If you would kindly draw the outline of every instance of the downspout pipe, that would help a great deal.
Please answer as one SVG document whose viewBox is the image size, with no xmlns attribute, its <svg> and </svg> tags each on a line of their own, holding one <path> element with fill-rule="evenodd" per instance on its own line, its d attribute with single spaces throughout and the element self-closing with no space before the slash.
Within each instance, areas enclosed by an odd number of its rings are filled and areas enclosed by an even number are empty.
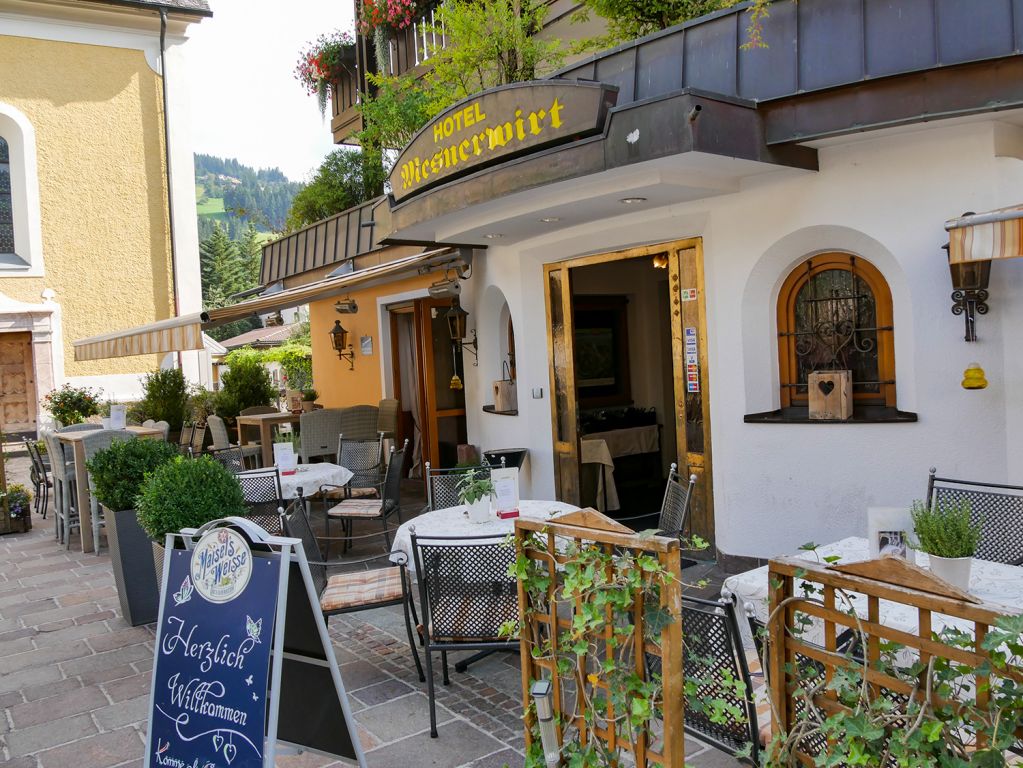
<svg viewBox="0 0 1023 768">
<path fill-rule="evenodd" d="M 168 203 L 168 220 L 170 249 L 172 261 L 171 278 L 171 288 L 174 299 L 175 315 L 181 315 L 180 300 L 177 287 L 177 255 L 175 221 L 175 204 L 172 190 L 173 186 L 172 181 L 173 177 L 170 144 L 169 117 L 168 78 L 166 60 L 166 36 L 168 16 L 166 8 L 161 7 L 159 11 L 160 17 L 160 64 L 162 80 L 162 93 L 164 144 L 166 171 L 165 177 Z M 176 351 L 176 360 L 178 369 L 183 368 L 181 352 Z"/>
</svg>

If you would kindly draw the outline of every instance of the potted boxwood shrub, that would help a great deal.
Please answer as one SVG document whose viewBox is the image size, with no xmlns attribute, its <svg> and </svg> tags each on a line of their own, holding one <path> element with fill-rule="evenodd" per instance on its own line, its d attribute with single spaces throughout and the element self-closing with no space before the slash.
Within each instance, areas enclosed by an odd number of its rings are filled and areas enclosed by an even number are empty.
<svg viewBox="0 0 1023 768">
<path fill-rule="evenodd" d="M 976 550 L 981 530 L 980 523 L 972 521 L 969 501 L 947 503 L 937 502 L 931 506 L 918 501 L 913 504 L 912 513 L 917 546 L 929 555 L 931 572 L 962 590 L 968 590 L 972 558 Z"/>
<path fill-rule="evenodd" d="M 137 439 L 115 442 L 108 448 L 97 453 L 87 464 L 93 480 L 96 500 L 103 506 L 112 565 L 123 617 L 134 626 L 155 622 L 158 617 L 158 594 L 151 549 L 136 516 L 136 500 L 146 475 L 178 455 L 175 446 L 161 440 Z"/>
<path fill-rule="evenodd" d="M 210 521 L 229 516 L 245 516 L 246 508 L 240 484 L 234 476 L 218 462 L 209 456 L 203 456 L 193 460 L 178 456 L 174 460 L 162 465 L 146 477 L 138 498 L 137 513 L 139 522 L 151 541 L 158 587 L 163 573 L 164 546 L 166 535 L 187 528 L 197 528 Z"/>
</svg>

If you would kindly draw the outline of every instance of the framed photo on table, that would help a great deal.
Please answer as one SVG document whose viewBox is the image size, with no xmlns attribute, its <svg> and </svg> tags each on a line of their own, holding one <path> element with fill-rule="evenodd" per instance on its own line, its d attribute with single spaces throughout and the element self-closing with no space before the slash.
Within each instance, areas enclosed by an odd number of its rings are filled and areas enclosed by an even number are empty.
<svg viewBox="0 0 1023 768">
<path fill-rule="evenodd" d="M 915 552 L 912 547 L 913 522 L 910 509 L 903 507 L 871 507 L 867 509 L 868 525 L 868 536 L 869 554 L 871 558 L 890 556 L 901 557 L 915 563 Z"/>
</svg>

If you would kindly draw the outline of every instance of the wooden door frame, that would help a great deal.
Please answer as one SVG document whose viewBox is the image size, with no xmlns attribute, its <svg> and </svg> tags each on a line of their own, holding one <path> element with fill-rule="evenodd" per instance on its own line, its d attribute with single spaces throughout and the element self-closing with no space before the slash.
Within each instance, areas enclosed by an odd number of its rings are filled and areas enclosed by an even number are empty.
<svg viewBox="0 0 1023 768">
<path fill-rule="evenodd" d="M 672 373 L 674 392 L 677 460 L 682 468 L 688 464 L 688 447 L 686 437 L 684 335 L 681 313 L 676 308 L 680 300 L 679 264 L 682 252 L 693 249 L 698 279 L 697 304 L 701 332 L 698 339 L 699 359 L 703 362 L 701 374 L 701 406 L 704 429 L 704 451 L 702 455 L 702 467 L 706 490 L 706 519 L 697 533 L 713 541 L 714 531 L 709 367 L 707 353 L 707 331 L 702 238 L 694 237 L 572 258 L 545 264 L 543 273 L 549 359 L 551 413 L 555 463 L 559 462 L 561 456 L 574 454 L 578 468 L 579 446 L 577 392 L 568 401 L 568 422 L 575 425 L 575 446 L 562 445 L 558 433 L 557 391 L 554 361 L 555 349 L 551 309 L 550 274 L 555 271 L 563 272 L 562 311 L 566 328 L 565 349 L 569 359 L 574 360 L 572 311 L 571 270 L 576 268 L 651 257 L 655 254 L 669 252 L 669 305 L 671 309 Z M 555 465 L 554 472 L 557 495 L 563 499 L 563 492 L 560 467 Z M 575 389 L 574 375 L 571 383 Z"/>
</svg>

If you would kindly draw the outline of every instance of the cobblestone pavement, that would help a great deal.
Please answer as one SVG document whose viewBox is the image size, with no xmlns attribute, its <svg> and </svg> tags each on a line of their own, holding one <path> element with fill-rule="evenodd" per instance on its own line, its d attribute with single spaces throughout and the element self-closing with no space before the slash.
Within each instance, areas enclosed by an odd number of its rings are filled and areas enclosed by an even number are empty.
<svg viewBox="0 0 1023 768">
<path fill-rule="evenodd" d="M 65 550 L 54 541 L 51 513 L 45 521 L 36 514 L 32 532 L 0 537 L 0 763 L 7 768 L 103 768 L 142 765 L 153 656 L 154 627 L 131 628 L 121 617 L 106 548 L 98 555 Z M 467 674 L 451 673 L 451 686 L 437 685 L 438 739 L 430 739 L 426 686 L 418 681 L 409 653 L 400 609 L 390 608 L 331 618 L 329 628 L 370 768 L 517 768 L 523 764 L 519 673 L 516 655 L 499 653 L 472 666 Z M 733 758 L 687 737 L 687 765 L 697 768 L 737 765 Z M 277 758 L 283 768 L 322 768 L 339 763 L 308 753 Z M 13 457 L 8 464 L 8 477 L 17 482 L 27 471 L 23 459 Z"/>
</svg>

